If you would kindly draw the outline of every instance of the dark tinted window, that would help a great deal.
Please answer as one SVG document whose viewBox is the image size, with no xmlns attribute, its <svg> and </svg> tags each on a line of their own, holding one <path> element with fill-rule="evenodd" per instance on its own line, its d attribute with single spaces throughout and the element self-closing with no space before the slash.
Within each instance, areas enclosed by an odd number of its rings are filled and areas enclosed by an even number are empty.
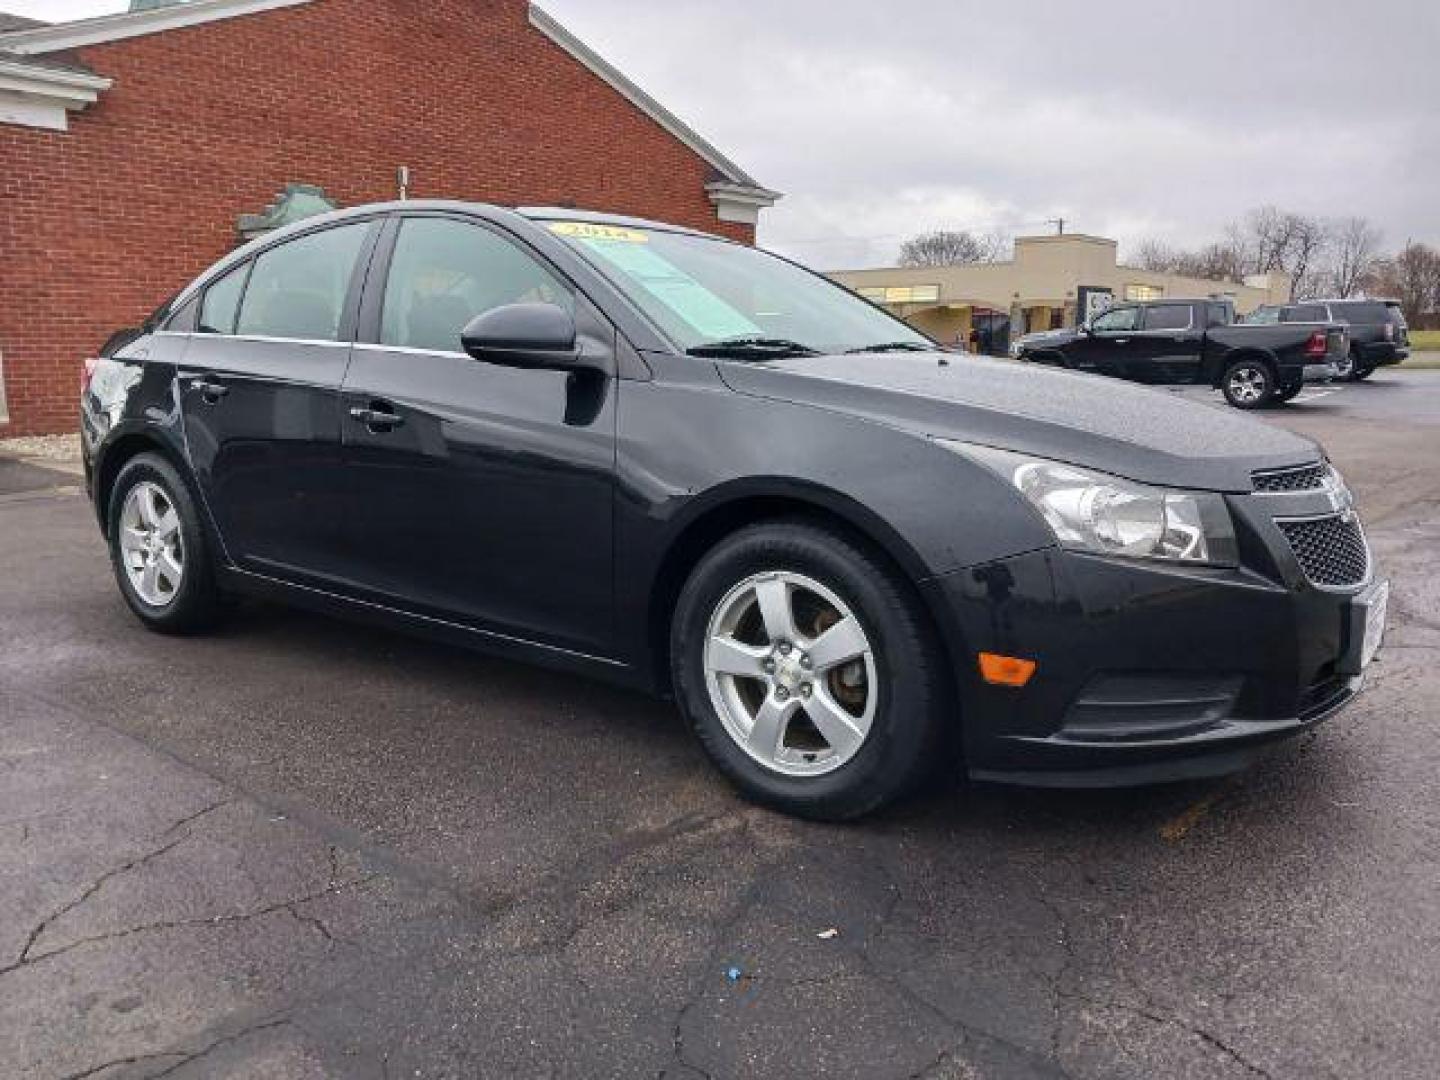
<svg viewBox="0 0 1440 1080">
<path fill-rule="evenodd" d="M 1384 303 L 1376 301 L 1344 301 L 1330 304 L 1330 309 L 1335 319 L 1358 324 L 1381 324 L 1392 320 L 1392 316 Z"/>
<path fill-rule="evenodd" d="M 1302 304 L 1287 307 L 1282 310 L 1280 321 L 1286 323 L 1309 322 L 1329 322 L 1330 318 L 1327 308 L 1321 304 Z"/>
<path fill-rule="evenodd" d="M 509 303 L 542 302 L 574 308 L 571 293 L 553 274 L 515 244 L 481 226 L 444 218 L 416 218 L 403 221 L 389 271 L 382 313 L 381 342 L 388 345 L 440 351 L 460 351 L 460 332 L 476 316 Z"/>
<path fill-rule="evenodd" d="M 369 223 L 358 223 L 312 233 L 270 249 L 256 258 L 238 319 L 237 334 L 312 340 L 336 340 L 355 263 L 369 228 Z"/>
<path fill-rule="evenodd" d="M 234 333 L 240 303 L 251 264 L 247 261 L 207 287 L 204 294 L 198 328 L 200 333 L 224 334 L 228 335 Z"/>
<path fill-rule="evenodd" d="M 1093 330 L 1103 332 L 1111 332 L 1135 330 L 1139 324 L 1140 309 L 1135 307 L 1113 308 L 1095 318 L 1091 325 Z"/>
<path fill-rule="evenodd" d="M 1184 304 L 1164 304 L 1145 309 L 1144 326 L 1146 330 L 1179 330 L 1188 328 L 1191 323 L 1191 306 Z"/>
</svg>

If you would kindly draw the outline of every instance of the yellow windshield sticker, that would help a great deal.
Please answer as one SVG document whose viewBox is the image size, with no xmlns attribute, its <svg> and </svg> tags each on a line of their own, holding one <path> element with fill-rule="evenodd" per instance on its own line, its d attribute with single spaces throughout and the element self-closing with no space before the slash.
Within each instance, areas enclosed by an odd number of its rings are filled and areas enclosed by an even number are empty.
<svg viewBox="0 0 1440 1080">
<path fill-rule="evenodd" d="M 641 244 L 648 243 L 648 235 L 642 231 L 623 227 L 595 223 L 562 221 L 551 223 L 548 227 L 551 232 L 557 235 L 589 240 L 597 240 Z"/>
</svg>

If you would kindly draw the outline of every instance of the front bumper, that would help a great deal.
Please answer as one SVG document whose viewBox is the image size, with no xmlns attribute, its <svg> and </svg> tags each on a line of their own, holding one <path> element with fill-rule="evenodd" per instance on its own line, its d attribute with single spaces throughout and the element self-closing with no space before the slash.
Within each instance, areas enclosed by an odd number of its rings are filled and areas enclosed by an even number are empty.
<svg viewBox="0 0 1440 1080">
<path fill-rule="evenodd" d="M 1363 683 L 1352 662 L 1359 646 L 1353 609 L 1363 587 L 1341 593 L 1310 586 L 1295 567 L 1250 549 L 1246 568 L 1186 568 L 1150 562 L 1114 560 L 1049 548 L 967 569 L 927 581 L 934 602 L 953 617 L 959 656 L 965 657 L 960 694 L 966 765 L 972 778 L 1051 786 L 1112 786 L 1215 776 L 1242 768 L 1272 744 L 1321 723 L 1353 699 Z M 980 650 L 1036 660 L 1036 675 L 1021 689 L 987 685 L 977 677 L 973 657 Z"/>
</svg>

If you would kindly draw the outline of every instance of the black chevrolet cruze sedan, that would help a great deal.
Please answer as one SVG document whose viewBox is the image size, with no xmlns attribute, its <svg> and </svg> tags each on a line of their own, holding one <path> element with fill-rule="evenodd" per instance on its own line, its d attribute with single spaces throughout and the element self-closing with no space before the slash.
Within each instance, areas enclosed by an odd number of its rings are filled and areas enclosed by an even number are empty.
<svg viewBox="0 0 1440 1080">
<path fill-rule="evenodd" d="M 513 210 L 458 203 L 408 202 L 344 210 L 260 239 L 224 258 L 91 367 L 82 406 L 88 482 L 124 599 L 147 627 L 176 634 L 206 627 L 234 594 L 260 594 L 671 693 L 716 764 L 750 796 L 798 815 L 856 817 L 905 792 L 942 761 L 973 777 L 1052 785 L 1112 785 L 1212 775 L 1240 767 L 1267 744 L 1312 726 L 1354 697 L 1382 636 L 1387 598 L 1343 481 L 1312 442 L 1245 417 L 1083 374 L 956 356 L 850 292 L 781 258 L 674 226 L 561 209 Z"/>
</svg>

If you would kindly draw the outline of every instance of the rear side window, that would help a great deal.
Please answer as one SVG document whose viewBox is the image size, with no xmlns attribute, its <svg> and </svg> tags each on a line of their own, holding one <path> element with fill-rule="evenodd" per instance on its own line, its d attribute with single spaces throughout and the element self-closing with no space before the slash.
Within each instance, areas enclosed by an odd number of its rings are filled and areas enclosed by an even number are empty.
<svg viewBox="0 0 1440 1080">
<path fill-rule="evenodd" d="M 247 261 L 207 287 L 202 304 L 198 331 L 202 333 L 230 335 L 234 333 L 241 300 L 250 266 Z"/>
<path fill-rule="evenodd" d="M 1382 324 L 1392 319 L 1385 303 L 1373 301 L 1337 302 L 1330 307 L 1336 319 L 1355 324 Z"/>
<path fill-rule="evenodd" d="M 389 270 L 382 310 L 381 342 L 387 345 L 435 351 L 461 351 L 460 336 L 466 325 L 478 315 L 507 304 L 527 302 L 552 303 L 573 311 L 573 295 L 551 272 L 515 244 L 480 226 L 445 218 L 411 218 L 402 223 Z"/>
<path fill-rule="evenodd" d="M 1400 329 L 1408 329 L 1402 307 L 1396 303 L 1387 303 L 1386 306 L 1388 318 L 1396 324 Z"/>
<path fill-rule="evenodd" d="M 1282 312 L 1280 321 L 1286 323 L 1309 322 L 1330 322 L 1329 312 L 1324 305 L 1316 304 L 1302 304 L 1285 308 Z"/>
<path fill-rule="evenodd" d="M 1144 324 L 1146 330 L 1181 330 L 1189 328 L 1191 324 L 1191 307 L 1185 304 L 1164 304 L 1145 309 Z"/>
<path fill-rule="evenodd" d="M 1281 312 L 1279 308 L 1271 306 L 1261 306 L 1244 319 L 1244 323 L 1251 325 L 1271 325 L 1280 322 Z"/>
<path fill-rule="evenodd" d="M 315 340 L 338 340 L 339 329 L 355 263 L 370 227 L 368 221 L 315 232 L 272 248 L 257 257 L 243 298 L 236 331 L 239 335 Z"/>
</svg>

